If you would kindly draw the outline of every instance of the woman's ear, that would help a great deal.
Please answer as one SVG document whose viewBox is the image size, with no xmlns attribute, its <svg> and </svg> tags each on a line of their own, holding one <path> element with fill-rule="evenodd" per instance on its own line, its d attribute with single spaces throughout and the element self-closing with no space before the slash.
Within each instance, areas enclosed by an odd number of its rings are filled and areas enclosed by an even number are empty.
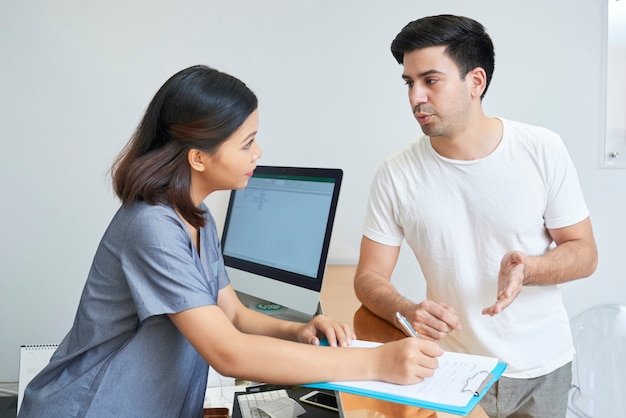
<svg viewBox="0 0 626 418">
<path fill-rule="evenodd" d="M 203 152 L 197 149 L 190 149 L 188 152 L 188 161 L 190 166 L 192 170 L 197 170 L 195 171 L 203 172 L 206 167 L 205 165 L 207 161 L 207 155 Z"/>
</svg>

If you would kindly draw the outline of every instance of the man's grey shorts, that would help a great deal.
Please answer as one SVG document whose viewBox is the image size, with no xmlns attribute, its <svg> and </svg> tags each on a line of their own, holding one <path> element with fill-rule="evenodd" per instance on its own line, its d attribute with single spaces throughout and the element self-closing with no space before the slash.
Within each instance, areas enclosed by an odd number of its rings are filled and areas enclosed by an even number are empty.
<svg viewBox="0 0 626 418">
<path fill-rule="evenodd" d="M 517 379 L 502 377 L 491 387 L 479 404 L 491 418 L 502 418 L 509 417 L 522 418 L 565 418 L 567 409 L 568 393 L 572 379 L 571 362 L 546 375 L 530 379 Z"/>
</svg>

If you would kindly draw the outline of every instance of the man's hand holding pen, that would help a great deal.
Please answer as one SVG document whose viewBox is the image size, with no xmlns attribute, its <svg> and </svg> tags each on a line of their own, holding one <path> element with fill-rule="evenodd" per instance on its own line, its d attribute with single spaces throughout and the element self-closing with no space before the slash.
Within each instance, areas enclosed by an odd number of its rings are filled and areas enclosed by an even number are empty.
<svg viewBox="0 0 626 418">
<path fill-rule="evenodd" d="M 450 332 L 462 329 L 461 324 L 453 307 L 442 303 L 438 303 L 430 300 L 426 300 L 418 304 L 413 305 L 413 309 L 408 312 L 403 312 L 406 318 L 421 338 L 437 341 L 439 341 L 446 337 Z"/>
</svg>

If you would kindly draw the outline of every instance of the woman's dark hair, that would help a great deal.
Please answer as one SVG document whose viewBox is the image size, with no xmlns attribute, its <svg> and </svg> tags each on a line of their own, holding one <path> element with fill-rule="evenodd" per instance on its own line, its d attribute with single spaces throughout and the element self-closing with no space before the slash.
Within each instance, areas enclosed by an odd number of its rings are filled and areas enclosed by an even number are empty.
<svg viewBox="0 0 626 418">
<path fill-rule="evenodd" d="M 243 82 L 232 76 L 205 66 L 193 66 L 177 73 L 165 82 L 152 99 L 141 122 L 129 142 L 115 160 L 111 170 L 114 190 L 124 205 L 139 201 L 165 204 L 173 207 L 194 227 L 205 226 L 204 212 L 193 203 L 190 193 L 191 172 L 186 155 L 190 149 L 197 149 L 211 154 L 217 151 L 220 145 L 234 133 L 257 107 L 258 103 L 256 96 Z"/>
<path fill-rule="evenodd" d="M 446 53 L 455 63 L 459 69 L 462 80 L 471 70 L 479 67 L 484 68 L 486 75 L 486 85 L 481 97 L 483 98 L 491 81 L 494 70 L 495 62 L 494 46 L 490 37 L 486 32 L 484 26 L 473 19 L 461 16 L 447 15 L 438 15 L 418 19 L 406 25 L 391 43 L 391 52 L 398 63 L 403 64 L 404 54 L 411 51 L 433 46 L 446 46 Z"/>
</svg>

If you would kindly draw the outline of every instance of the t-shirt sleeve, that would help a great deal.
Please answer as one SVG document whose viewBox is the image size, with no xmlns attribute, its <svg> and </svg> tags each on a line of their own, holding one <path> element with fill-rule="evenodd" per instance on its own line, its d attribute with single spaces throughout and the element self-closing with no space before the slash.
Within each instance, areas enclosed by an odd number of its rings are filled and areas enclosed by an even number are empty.
<svg viewBox="0 0 626 418">
<path fill-rule="evenodd" d="M 130 224 L 125 236 L 124 249 L 121 253 L 122 268 L 127 281 L 141 321 L 153 315 L 176 313 L 195 307 L 216 304 L 219 286 L 215 275 L 211 276 L 213 268 L 208 272 L 202 269 L 194 247 L 182 224 L 178 220 L 173 213 L 169 213 L 165 210 L 154 210 L 147 216 L 139 216 Z M 212 260 L 209 264 L 213 265 L 217 260 Z"/>
<path fill-rule="evenodd" d="M 552 229 L 565 227 L 573 225 L 583 220 L 589 216 L 589 212 L 580 185 L 578 176 L 575 167 L 563 142 L 559 136 L 554 134 L 550 141 L 545 142 L 549 149 L 543 154 L 546 159 L 547 182 L 548 198 L 544 219 L 546 227 Z"/>
<path fill-rule="evenodd" d="M 363 235 L 372 240 L 385 245 L 394 246 L 400 246 L 404 238 L 404 232 L 398 221 L 398 198 L 387 160 L 378 170 L 372 182 L 363 230 Z"/>
</svg>

